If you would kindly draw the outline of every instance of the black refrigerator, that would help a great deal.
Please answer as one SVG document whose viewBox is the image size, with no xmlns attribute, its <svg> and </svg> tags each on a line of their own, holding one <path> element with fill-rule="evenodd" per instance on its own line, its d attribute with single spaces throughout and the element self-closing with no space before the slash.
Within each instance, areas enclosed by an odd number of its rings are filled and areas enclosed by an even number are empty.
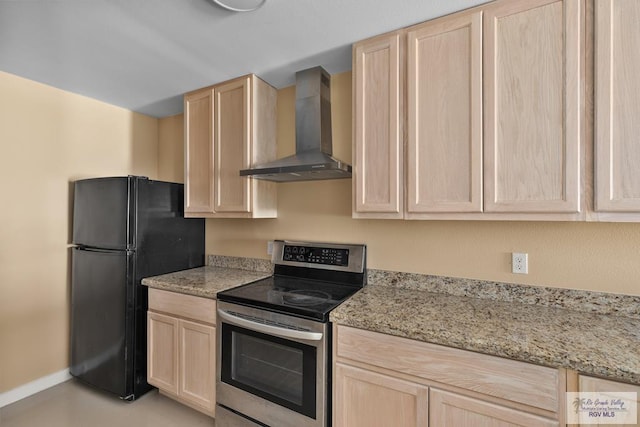
<svg viewBox="0 0 640 427">
<path fill-rule="evenodd" d="M 70 374 L 85 383 L 116 395 L 125 400 L 134 400 L 152 388 L 146 381 L 146 335 L 147 287 L 140 284 L 142 278 L 196 267 L 204 265 L 204 219 L 185 219 L 183 204 L 184 190 L 182 184 L 156 181 L 143 177 L 129 176 L 79 180 L 74 183 L 72 269 L 71 286 L 71 317 Z"/>
</svg>

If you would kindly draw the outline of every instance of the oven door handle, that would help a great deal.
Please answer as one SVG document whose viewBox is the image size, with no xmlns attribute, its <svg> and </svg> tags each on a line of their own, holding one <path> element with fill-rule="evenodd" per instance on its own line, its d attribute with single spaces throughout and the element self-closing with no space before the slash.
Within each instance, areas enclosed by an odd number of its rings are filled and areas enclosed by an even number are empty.
<svg viewBox="0 0 640 427">
<path fill-rule="evenodd" d="M 228 323 L 249 329 L 268 334 L 284 338 L 299 339 L 314 341 L 319 341 L 323 339 L 323 332 L 316 332 L 290 329 L 257 322 L 233 315 L 223 310 L 218 309 L 218 315 Z"/>
</svg>

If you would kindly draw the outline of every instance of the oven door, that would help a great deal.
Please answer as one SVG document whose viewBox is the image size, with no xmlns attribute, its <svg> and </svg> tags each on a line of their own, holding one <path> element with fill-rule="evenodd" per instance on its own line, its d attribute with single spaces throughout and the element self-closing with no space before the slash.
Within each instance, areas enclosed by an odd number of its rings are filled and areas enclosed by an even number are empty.
<svg viewBox="0 0 640 427">
<path fill-rule="evenodd" d="M 236 413 L 270 426 L 325 426 L 327 417 L 326 399 L 327 387 L 327 338 L 328 324 L 224 302 L 218 302 L 218 338 L 217 403 Z"/>
</svg>

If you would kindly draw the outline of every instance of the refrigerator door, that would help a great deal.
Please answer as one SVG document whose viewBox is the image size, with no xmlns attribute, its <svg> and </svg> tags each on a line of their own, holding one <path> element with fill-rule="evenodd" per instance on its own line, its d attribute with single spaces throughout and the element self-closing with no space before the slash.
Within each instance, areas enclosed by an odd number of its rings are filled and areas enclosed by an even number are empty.
<svg viewBox="0 0 640 427">
<path fill-rule="evenodd" d="M 84 382 L 117 395 L 124 399 L 132 399 L 132 361 L 127 353 L 131 346 L 133 323 L 133 293 L 134 289 L 132 274 L 135 254 L 124 251 L 113 251 L 73 248 L 72 253 L 71 332 L 71 374 Z"/>
<path fill-rule="evenodd" d="M 136 177 L 111 177 L 109 178 L 99 178 L 76 181 L 74 187 L 73 232 L 73 243 L 77 245 L 116 250 L 135 249 L 135 232 L 134 227 L 135 209 L 134 186 Z"/>
</svg>

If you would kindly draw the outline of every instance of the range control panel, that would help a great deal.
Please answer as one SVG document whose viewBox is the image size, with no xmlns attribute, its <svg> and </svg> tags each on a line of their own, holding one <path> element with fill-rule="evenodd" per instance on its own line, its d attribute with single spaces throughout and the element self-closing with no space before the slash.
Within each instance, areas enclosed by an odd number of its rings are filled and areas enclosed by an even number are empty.
<svg viewBox="0 0 640 427">
<path fill-rule="evenodd" d="M 349 249 L 315 247 L 291 245 L 285 245 L 283 252 L 283 261 L 305 263 L 339 266 L 348 266 L 349 258 Z"/>
</svg>

